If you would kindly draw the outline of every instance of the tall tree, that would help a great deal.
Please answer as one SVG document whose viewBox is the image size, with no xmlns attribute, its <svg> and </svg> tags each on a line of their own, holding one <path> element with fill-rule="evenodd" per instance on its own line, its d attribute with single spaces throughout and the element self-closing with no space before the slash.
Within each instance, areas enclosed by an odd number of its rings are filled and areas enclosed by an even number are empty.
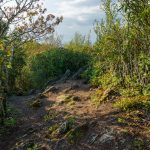
<svg viewBox="0 0 150 150">
<path fill-rule="evenodd" d="M 60 17 L 55 17 L 54 15 L 50 14 L 46 15 L 46 8 L 44 8 L 41 2 L 41 0 L 0 0 L 0 83 L 3 83 L 1 84 L 0 89 L 3 85 L 8 93 L 11 89 L 9 89 L 9 82 L 10 76 L 9 78 L 11 63 L 12 62 L 14 66 L 14 61 L 12 61 L 14 54 L 16 54 L 14 51 L 19 49 L 21 45 L 22 45 L 28 41 L 33 40 L 38 40 L 46 35 L 46 34 L 53 33 L 54 31 L 55 26 L 59 24 L 62 20 L 64 18 Z M 5 112 L 3 112 L 4 108 L 5 105 L 6 107 L 6 99 L 5 101 L 1 103 L 3 106 L 0 105 L 0 114 L 2 114 L 2 119 L 4 116 Z"/>
</svg>

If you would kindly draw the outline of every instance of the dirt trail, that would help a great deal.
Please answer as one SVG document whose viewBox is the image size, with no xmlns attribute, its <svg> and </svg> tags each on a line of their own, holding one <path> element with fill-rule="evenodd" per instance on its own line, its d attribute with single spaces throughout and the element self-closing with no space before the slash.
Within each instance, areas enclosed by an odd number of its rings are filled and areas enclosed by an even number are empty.
<svg viewBox="0 0 150 150">
<path fill-rule="evenodd" d="M 44 116 L 48 113 L 49 109 L 54 110 L 52 111 L 57 112 L 58 115 L 60 111 L 60 119 L 57 121 L 60 122 L 61 120 L 61 113 L 67 110 L 69 114 L 76 115 L 76 112 L 82 116 L 83 115 L 88 111 L 89 104 L 84 105 L 84 101 L 79 104 L 81 105 L 77 104 L 76 109 L 70 111 L 69 108 L 62 106 L 57 106 L 51 107 L 52 105 L 58 101 L 57 97 L 62 95 L 66 95 L 75 93 L 81 97 L 85 99 L 89 96 L 88 89 L 89 91 L 89 85 L 83 85 L 81 86 L 82 81 L 70 81 L 66 83 L 61 83 L 53 86 L 58 87 L 59 91 L 60 92 L 55 93 L 51 92 L 49 96 L 46 98 L 41 99 L 42 105 L 41 107 L 37 108 L 32 108 L 29 106 L 31 102 L 31 99 L 36 95 L 26 96 L 13 96 L 9 98 L 9 104 L 17 111 L 17 115 L 18 123 L 16 127 L 12 129 L 8 129 L 10 130 L 8 135 L 4 136 L 0 143 L 0 149 L 3 150 L 11 149 L 16 143 L 22 139 L 28 139 L 29 135 L 36 132 L 37 131 L 41 130 L 41 128 L 46 127 L 51 125 L 49 123 L 45 123 L 44 118 Z M 76 89 L 80 88 L 80 90 L 71 90 L 72 87 Z M 84 107 L 84 111 L 81 110 L 82 107 Z M 64 92 L 65 90 L 67 91 L 68 89 L 68 92 Z M 73 87 L 73 86 L 77 86 L 78 87 Z"/>
<path fill-rule="evenodd" d="M 53 90 L 47 93 L 45 98 L 41 98 L 40 100 L 42 103 L 41 107 L 35 108 L 30 107 L 32 97 L 35 95 L 27 96 L 14 96 L 9 98 L 9 104 L 17 110 L 17 114 L 18 122 L 16 126 L 8 129 L 9 132 L 4 135 L 0 138 L 0 150 L 26 150 L 35 146 L 38 146 L 40 150 L 104 150 L 108 150 L 139 149 L 148 150 L 147 144 L 143 142 L 142 138 L 138 139 L 136 134 L 132 135 L 131 133 L 134 132 L 135 128 L 129 128 L 124 126 L 124 127 L 117 123 L 118 111 L 112 107 L 112 102 L 107 102 L 107 104 L 102 104 L 97 110 L 93 105 L 90 98 L 95 89 L 91 89 L 90 85 L 85 84 L 83 80 L 77 80 L 73 81 L 68 81 L 65 83 L 61 83 L 53 85 Z M 51 127 L 57 126 L 61 127 L 66 121 L 70 117 L 75 118 L 74 128 L 77 128 L 84 124 L 88 124 L 88 127 L 82 136 L 79 141 L 74 132 L 76 143 L 70 143 L 66 142 L 67 133 L 63 133 L 60 135 L 55 136 L 49 131 Z M 148 137 L 146 142 L 149 143 Z M 132 145 L 135 141 L 135 146 Z M 130 133 L 129 130 L 133 130 Z"/>
<path fill-rule="evenodd" d="M 4 137 L 1 148 L 3 150 L 9 150 L 21 137 L 25 136 L 27 132 L 30 132 L 30 130 L 34 129 L 35 126 L 37 129 L 40 124 L 41 119 L 45 113 L 44 107 L 40 108 L 38 109 L 40 110 L 31 109 L 28 104 L 30 100 L 31 97 L 32 99 L 32 96 L 14 96 L 10 98 L 9 99 L 10 106 L 14 108 L 17 113 L 17 122 L 18 122 L 15 128 L 9 129 L 9 134 Z"/>
</svg>

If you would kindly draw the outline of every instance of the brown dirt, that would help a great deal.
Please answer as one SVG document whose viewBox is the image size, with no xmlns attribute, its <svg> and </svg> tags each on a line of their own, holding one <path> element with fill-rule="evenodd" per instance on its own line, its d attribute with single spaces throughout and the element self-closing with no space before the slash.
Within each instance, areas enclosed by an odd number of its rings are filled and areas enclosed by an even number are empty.
<svg viewBox="0 0 150 150">
<path fill-rule="evenodd" d="M 112 106 L 113 101 L 109 101 L 103 104 L 97 109 L 91 102 L 90 96 L 94 93 L 95 89 L 90 87 L 88 84 L 84 84 L 83 80 L 78 80 L 74 81 L 68 81 L 65 83 L 60 83 L 53 86 L 58 88 L 58 92 L 50 92 L 47 94 L 47 98 L 40 99 L 42 106 L 38 108 L 32 108 L 28 106 L 31 102 L 31 98 L 35 95 L 29 96 L 14 96 L 9 98 L 9 104 L 17 110 L 17 123 L 14 127 L 8 128 L 3 130 L 8 132 L 0 136 L 0 150 L 9 150 L 21 145 L 25 145 L 25 143 L 35 143 L 39 145 L 47 150 L 50 150 L 54 147 L 51 144 L 50 139 L 45 138 L 48 128 L 56 124 L 60 125 L 70 116 L 75 117 L 77 125 L 87 123 L 90 125 L 86 133 L 78 142 L 73 144 L 68 150 L 126 150 L 146 150 L 150 149 L 150 129 L 149 131 L 150 123 L 149 119 L 146 123 L 141 122 L 133 121 L 130 117 L 128 123 L 119 123 L 117 120 L 127 115 L 127 113 L 118 111 Z M 77 96 L 81 99 L 72 103 L 59 103 L 66 95 Z M 113 140 L 104 142 L 99 142 L 100 138 L 105 134 L 112 135 Z M 51 113 L 51 118 L 46 119 L 45 121 L 44 116 Z M 63 136 L 58 137 L 62 138 Z"/>
</svg>

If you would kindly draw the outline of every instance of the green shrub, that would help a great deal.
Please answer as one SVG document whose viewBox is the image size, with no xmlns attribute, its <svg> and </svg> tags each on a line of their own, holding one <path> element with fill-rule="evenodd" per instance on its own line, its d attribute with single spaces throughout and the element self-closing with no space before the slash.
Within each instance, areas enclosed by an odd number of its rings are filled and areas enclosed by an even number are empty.
<svg viewBox="0 0 150 150">
<path fill-rule="evenodd" d="M 97 107 L 102 103 L 104 99 L 102 99 L 104 91 L 105 90 L 100 89 L 98 90 L 91 96 L 91 100 L 93 104 Z"/>
<path fill-rule="evenodd" d="M 121 98 L 117 101 L 115 102 L 114 107 L 119 108 L 121 110 L 126 110 L 134 108 L 139 109 L 144 108 L 150 110 L 150 100 L 148 96 L 135 96 L 133 97 L 125 97 Z"/>
<path fill-rule="evenodd" d="M 94 55 L 93 56 L 90 62 L 89 61 L 89 66 L 87 70 L 82 74 L 83 77 L 88 79 L 92 85 L 97 86 L 97 87 L 101 85 L 100 79 L 102 74 L 102 70 L 101 66 L 97 60 L 96 62 L 96 59 Z"/>
<path fill-rule="evenodd" d="M 110 88 L 106 88 L 108 89 L 103 90 L 105 89 L 98 89 L 91 97 L 91 99 L 93 103 L 96 107 L 99 107 L 101 103 L 103 103 L 113 99 L 117 96 L 114 95 L 119 94 L 112 89 Z"/>
<path fill-rule="evenodd" d="M 29 67 L 31 71 L 31 82 L 33 83 L 33 87 L 42 87 L 43 84 L 49 80 L 59 76 L 63 74 L 68 69 L 72 72 L 74 72 L 78 70 L 79 68 L 84 66 L 87 65 L 89 58 L 90 57 L 86 54 L 82 52 L 77 52 L 61 48 L 57 48 L 59 49 L 53 49 L 43 52 L 32 57 L 30 61 Z"/>
<path fill-rule="evenodd" d="M 102 2 L 105 13 L 105 18 L 100 21 L 96 21 L 95 25 L 96 41 L 94 44 L 93 59 L 91 60 L 89 69 L 84 74 L 90 81 L 94 85 L 98 86 L 102 86 L 102 88 L 108 88 L 111 86 L 118 86 L 119 83 L 125 90 L 121 91 L 123 95 L 130 96 L 134 96 L 142 94 L 145 95 L 150 95 L 150 85 L 149 87 L 150 79 L 150 57 L 149 38 L 147 34 L 149 30 L 148 25 L 148 14 L 150 10 L 148 4 L 143 1 L 138 1 L 136 4 L 135 1 L 123 1 L 120 3 L 121 7 L 117 9 L 116 2 L 110 0 L 106 0 Z M 127 23 L 123 22 L 123 18 L 126 20 L 122 15 L 122 19 L 120 19 L 119 14 L 117 10 L 119 10 L 127 16 L 129 17 Z"/>
<path fill-rule="evenodd" d="M 125 88 L 121 89 L 121 87 L 119 90 L 122 96 L 137 96 L 141 94 L 140 91 L 141 90 L 137 87 L 131 87 L 129 88 Z"/>
<path fill-rule="evenodd" d="M 150 83 L 146 85 L 143 87 L 143 94 L 149 96 L 150 96 Z"/>
</svg>

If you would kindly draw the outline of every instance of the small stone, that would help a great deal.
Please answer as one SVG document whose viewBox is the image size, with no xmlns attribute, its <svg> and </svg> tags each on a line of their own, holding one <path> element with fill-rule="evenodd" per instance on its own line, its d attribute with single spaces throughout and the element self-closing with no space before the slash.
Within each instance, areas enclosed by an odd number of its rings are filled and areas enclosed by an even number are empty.
<svg viewBox="0 0 150 150">
<path fill-rule="evenodd" d="M 103 144 L 106 143 L 112 143 L 115 139 L 115 137 L 109 134 L 104 134 L 100 137 L 99 142 Z"/>
<path fill-rule="evenodd" d="M 90 137 L 89 141 L 88 142 L 89 144 L 93 144 L 97 139 L 99 135 L 97 134 L 92 134 Z"/>
<path fill-rule="evenodd" d="M 64 134 L 68 132 L 70 128 L 70 125 L 68 121 L 65 122 L 60 126 L 58 132 L 59 130 L 59 134 Z"/>
</svg>

